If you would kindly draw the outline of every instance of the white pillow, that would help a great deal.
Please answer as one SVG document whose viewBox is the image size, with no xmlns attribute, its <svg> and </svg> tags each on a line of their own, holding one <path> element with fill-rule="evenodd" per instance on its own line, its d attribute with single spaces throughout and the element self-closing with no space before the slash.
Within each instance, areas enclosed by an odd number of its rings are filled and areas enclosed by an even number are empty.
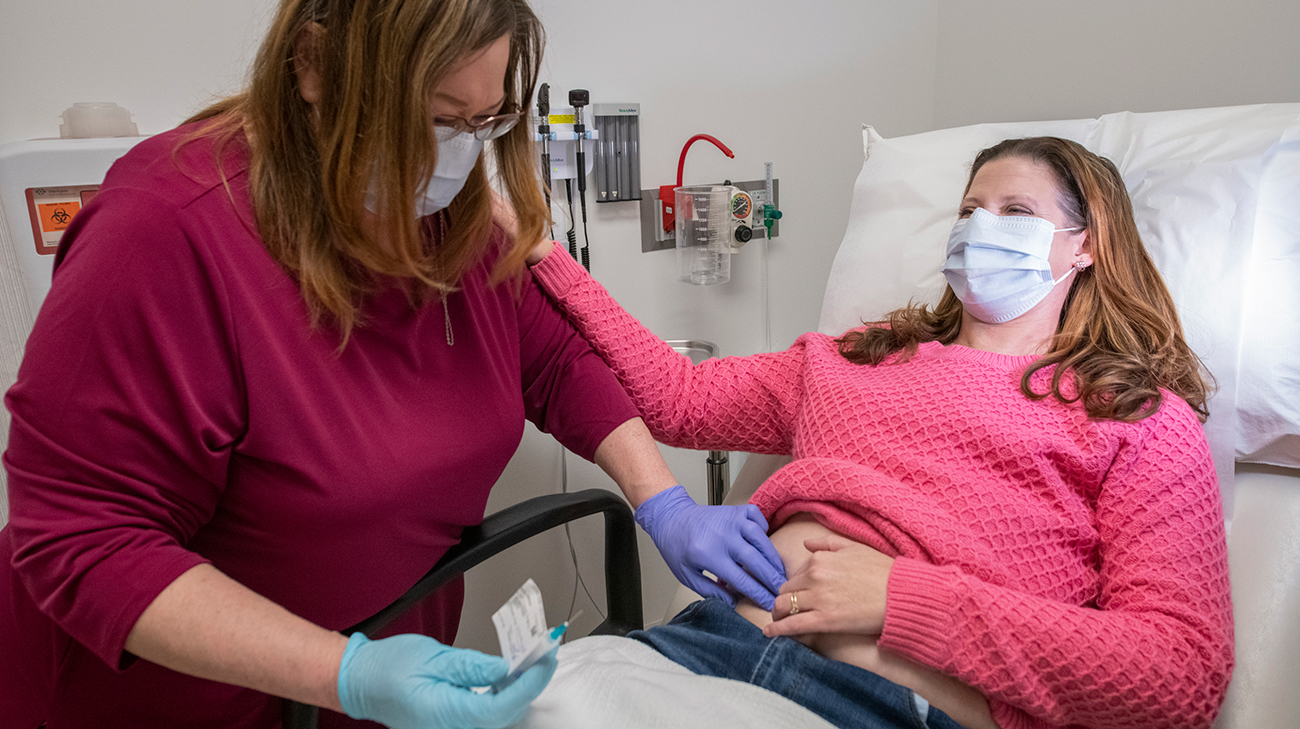
<svg viewBox="0 0 1300 729">
<path fill-rule="evenodd" d="M 832 335 L 876 318 L 910 300 L 936 303 L 945 285 L 941 270 L 947 238 L 969 170 L 977 152 L 1006 138 L 1051 135 L 1074 140 L 1115 162 L 1128 186 L 1141 235 L 1176 302 L 1189 343 L 1216 377 L 1219 389 L 1210 405 L 1212 415 L 1205 428 L 1216 463 L 1226 510 L 1230 511 L 1237 432 L 1238 363 L 1242 350 L 1242 316 L 1263 166 L 1285 131 L 1300 119 L 1300 103 L 1136 114 L 1125 112 L 1084 120 L 977 125 L 889 139 L 864 126 L 866 160 L 856 184 L 849 224 L 828 280 L 819 330 Z M 1290 349 L 1289 362 L 1300 362 L 1300 331 L 1274 326 L 1269 329 L 1270 345 Z M 1300 387 L 1292 386 L 1290 402 L 1300 396 Z M 1292 423 L 1292 433 L 1300 432 L 1299 421 Z"/>
<path fill-rule="evenodd" d="M 1290 128 L 1266 165 L 1261 181 L 1253 251 L 1247 277 L 1242 331 L 1243 340 L 1237 399 L 1239 426 L 1236 455 L 1239 461 L 1300 468 L 1300 124 Z"/>
</svg>

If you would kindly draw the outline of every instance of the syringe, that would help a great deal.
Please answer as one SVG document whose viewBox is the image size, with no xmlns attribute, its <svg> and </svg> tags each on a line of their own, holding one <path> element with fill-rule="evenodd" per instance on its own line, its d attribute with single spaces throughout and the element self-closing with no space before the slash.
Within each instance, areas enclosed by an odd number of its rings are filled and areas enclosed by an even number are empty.
<svg viewBox="0 0 1300 729">
<path fill-rule="evenodd" d="M 532 648 L 515 668 L 492 684 L 489 689 L 491 693 L 497 693 L 511 684 L 552 650 L 561 643 L 560 639 L 568 628 L 572 618 L 551 630 L 549 634 L 544 635 L 539 638 Z"/>
</svg>

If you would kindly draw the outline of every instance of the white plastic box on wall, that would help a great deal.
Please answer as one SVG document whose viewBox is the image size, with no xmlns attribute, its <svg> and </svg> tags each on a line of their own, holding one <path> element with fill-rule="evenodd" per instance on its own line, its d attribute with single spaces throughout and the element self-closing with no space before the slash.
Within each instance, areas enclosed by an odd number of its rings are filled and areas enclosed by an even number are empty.
<svg viewBox="0 0 1300 729">
<path fill-rule="evenodd" d="M 0 285 L 4 290 L 0 304 L 7 305 L 21 289 L 29 318 L 34 316 L 50 286 L 53 258 L 63 231 L 77 211 L 94 195 L 112 163 L 145 137 L 134 136 L 96 139 L 37 139 L 0 146 L 0 206 L 5 224 L 0 239 Z"/>
</svg>

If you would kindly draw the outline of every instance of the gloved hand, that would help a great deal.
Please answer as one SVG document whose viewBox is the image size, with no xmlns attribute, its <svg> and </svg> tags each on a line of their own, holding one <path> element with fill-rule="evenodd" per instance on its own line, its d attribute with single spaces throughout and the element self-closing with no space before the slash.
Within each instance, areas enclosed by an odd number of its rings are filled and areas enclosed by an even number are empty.
<svg viewBox="0 0 1300 729">
<path fill-rule="evenodd" d="M 767 535 L 768 523 L 757 506 L 703 506 L 696 504 L 680 484 L 655 495 L 640 505 L 635 512 L 635 520 L 651 537 L 675 576 L 685 585 L 703 596 L 715 596 L 734 606 L 736 598 L 720 585 L 701 574 L 704 569 L 767 610 L 771 610 L 775 596 L 786 579 L 783 562 Z"/>
<path fill-rule="evenodd" d="M 496 729 L 508 726 L 522 719 L 529 705 L 544 689 L 557 667 L 554 650 L 499 693 L 474 694 L 468 687 L 489 685 L 508 672 L 508 664 L 503 658 L 446 646 L 427 636 L 408 634 L 372 641 L 361 633 L 351 635 L 340 665 L 338 683 L 338 696 L 343 709 L 352 718 L 373 720 L 395 729 L 427 729 L 433 727 L 452 729 Z"/>
</svg>

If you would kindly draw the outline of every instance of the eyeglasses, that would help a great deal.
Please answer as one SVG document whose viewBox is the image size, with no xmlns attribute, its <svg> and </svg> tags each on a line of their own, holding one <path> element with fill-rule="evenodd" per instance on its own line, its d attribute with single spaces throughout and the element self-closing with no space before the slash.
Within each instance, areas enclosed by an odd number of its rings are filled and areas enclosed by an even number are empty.
<svg viewBox="0 0 1300 729">
<path fill-rule="evenodd" d="M 486 141 L 501 137 L 515 127 L 526 112 L 509 112 L 470 120 L 454 116 L 437 116 L 433 118 L 433 122 L 436 127 L 473 135 L 477 140 Z"/>
</svg>

